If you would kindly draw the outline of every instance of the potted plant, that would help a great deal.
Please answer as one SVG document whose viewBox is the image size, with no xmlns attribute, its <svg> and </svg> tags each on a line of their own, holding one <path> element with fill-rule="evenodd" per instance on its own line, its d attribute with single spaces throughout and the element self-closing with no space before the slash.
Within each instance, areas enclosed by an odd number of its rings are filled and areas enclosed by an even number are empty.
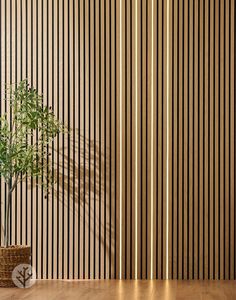
<svg viewBox="0 0 236 300">
<path fill-rule="evenodd" d="M 4 229 L 4 245 L 0 247 L 0 285 L 5 287 L 14 286 L 11 276 L 14 268 L 18 265 L 24 263 L 30 263 L 31 249 L 30 245 L 10 245 L 9 236 L 9 230 L 10 208 L 12 204 L 12 195 L 18 183 L 27 178 L 37 178 L 41 179 L 40 184 L 48 190 L 49 186 L 53 181 L 50 162 L 47 158 L 49 145 L 56 136 L 64 129 L 63 125 L 55 116 L 52 110 L 43 104 L 43 98 L 38 94 L 37 90 L 29 86 L 26 79 L 15 85 L 11 85 L 6 90 L 6 103 L 9 113 L 0 115 L 0 176 L 5 182 L 8 189 L 8 193 L 6 201 L 5 215 L 3 227 Z M 42 173 L 47 172 L 46 176 Z"/>
</svg>

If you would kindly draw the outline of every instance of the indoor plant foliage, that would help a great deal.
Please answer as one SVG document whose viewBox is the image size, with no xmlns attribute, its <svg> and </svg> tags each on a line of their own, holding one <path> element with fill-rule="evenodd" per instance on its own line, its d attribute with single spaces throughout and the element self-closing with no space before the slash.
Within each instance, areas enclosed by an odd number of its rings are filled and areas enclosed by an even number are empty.
<svg viewBox="0 0 236 300">
<path fill-rule="evenodd" d="M 30 87 L 25 79 L 18 84 L 10 85 L 6 90 L 6 96 L 5 103 L 8 108 L 8 114 L 1 114 L 0 121 L 0 175 L 4 180 L 8 188 L 8 193 L 6 201 L 6 212 L 4 220 L 4 248 L 11 248 L 9 245 L 9 212 L 12 200 L 12 195 L 18 183 L 27 178 L 37 178 L 41 180 L 40 184 L 47 188 L 53 181 L 50 162 L 48 158 L 48 153 L 49 145 L 52 141 L 63 129 L 63 125 L 55 116 L 52 110 L 48 107 L 44 105 L 42 96 L 34 88 Z"/>
</svg>

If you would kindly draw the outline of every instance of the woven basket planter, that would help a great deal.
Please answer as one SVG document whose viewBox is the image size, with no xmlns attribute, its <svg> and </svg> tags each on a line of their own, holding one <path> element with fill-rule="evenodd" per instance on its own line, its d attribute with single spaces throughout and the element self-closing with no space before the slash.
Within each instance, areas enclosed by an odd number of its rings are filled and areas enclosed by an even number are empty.
<svg viewBox="0 0 236 300">
<path fill-rule="evenodd" d="M 28 246 L 14 245 L 16 246 L 11 246 L 7 248 L 0 247 L 0 287 L 15 287 L 15 286 L 12 280 L 12 272 L 17 265 L 22 264 L 30 264 L 31 260 L 31 248 L 32 247 Z"/>
</svg>

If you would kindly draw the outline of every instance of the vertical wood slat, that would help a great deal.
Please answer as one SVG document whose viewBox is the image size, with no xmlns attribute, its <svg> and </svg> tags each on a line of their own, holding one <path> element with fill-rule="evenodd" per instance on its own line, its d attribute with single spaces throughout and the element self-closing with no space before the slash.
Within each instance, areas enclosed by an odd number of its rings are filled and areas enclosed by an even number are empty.
<svg viewBox="0 0 236 300">
<path fill-rule="evenodd" d="M 167 9 L 165 1 L 159 1 L 154 4 L 154 55 L 154 93 L 153 98 L 155 111 L 154 112 L 154 138 L 154 159 L 155 163 L 154 168 L 154 174 L 150 176 L 154 176 L 154 209 L 155 228 L 154 243 L 155 244 L 154 259 L 155 263 L 154 268 L 154 278 L 165 278 L 166 274 L 165 270 L 166 264 L 166 232 L 165 228 L 166 216 L 166 143 L 167 139 L 166 122 L 166 95 L 166 37 L 167 39 L 166 30 L 166 17 Z"/>
<path fill-rule="evenodd" d="M 171 230 L 169 242 L 169 278 L 186 279 L 234 279 L 235 243 L 235 218 L 234 171 L 235 167 L 234 122 L 235 117 L 234 108 L 234 71 L 235 29 L 233 21 L 235 9 L 234 3 L 230 0 L 222 1 L 195 1 L 180 0 L 171 2 L 170 13 L 171 17 L 170 22 L 170 75 L 169 80 L 171 88 L 170 119 L 170 181 L 169 192 L 170 198 L 169 223 Z"/>
</svg>

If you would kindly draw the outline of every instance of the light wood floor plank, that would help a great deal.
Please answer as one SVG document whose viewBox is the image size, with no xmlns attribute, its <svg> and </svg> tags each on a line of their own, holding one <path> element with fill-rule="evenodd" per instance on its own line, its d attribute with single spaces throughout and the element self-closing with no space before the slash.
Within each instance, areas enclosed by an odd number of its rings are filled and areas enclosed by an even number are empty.
<svg viewBox="0 0 236 300">
<path fill-rule="evenodd" d="M 0 299 L 7 300 L 24 300 L 32 299 L 37 300 L 55 300 L 60 300 L 65 299 L 69 300 L 82 299 L 94 299 L 98 300 L 115 299 L 139 299 L 178 300 L 212 300 L 231 300 L 236 299 L 236 282 L 232 280 L 230 281 L 196 281 L 186 280 L 181 281 L 173 280 L 141 280 L 120 280 L 76 280 L 72 281 L 54 280 L 38 280 L 32 288 L 24 290 L 16 288 L 2 289 L 0 291 Z"/>
</svg>

